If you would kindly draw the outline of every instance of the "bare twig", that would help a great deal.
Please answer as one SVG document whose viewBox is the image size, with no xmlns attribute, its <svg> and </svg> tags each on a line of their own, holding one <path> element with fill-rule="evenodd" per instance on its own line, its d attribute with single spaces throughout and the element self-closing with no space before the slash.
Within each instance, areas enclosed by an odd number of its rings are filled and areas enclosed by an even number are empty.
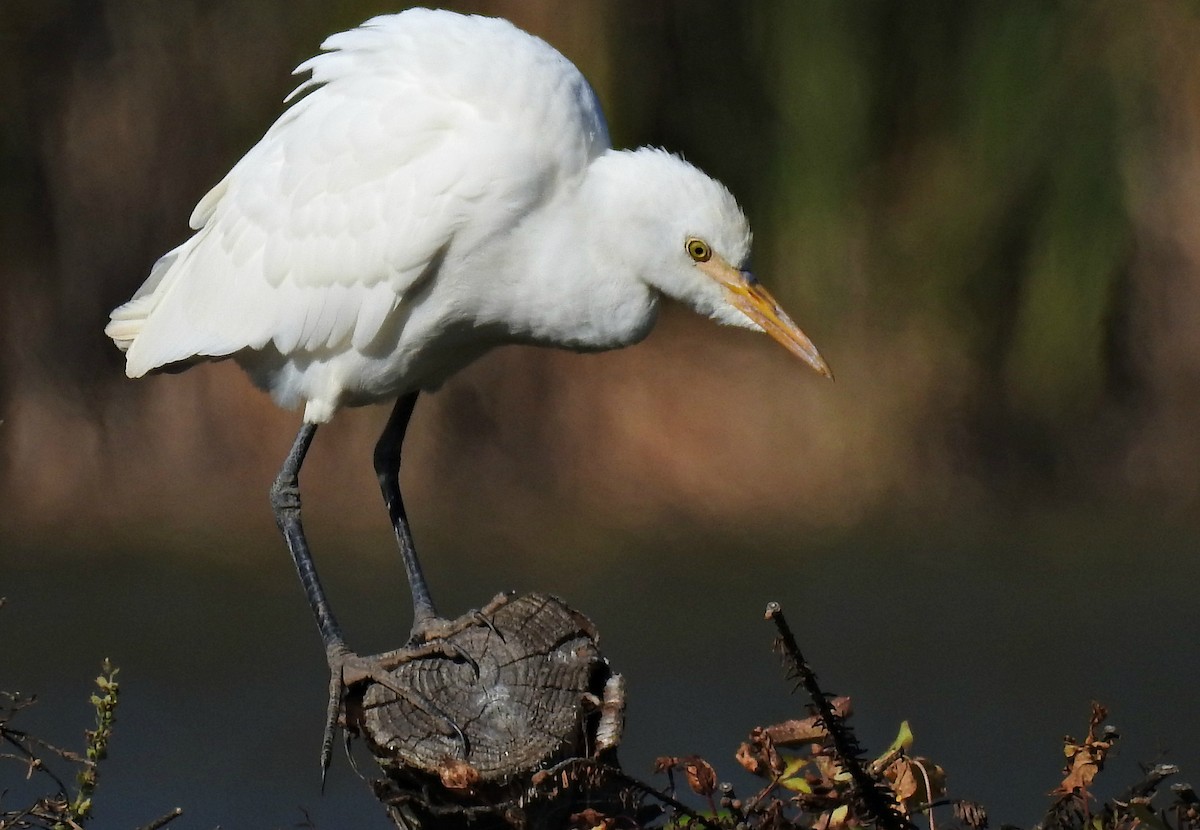
<svg viewBox="0 0 1200 830">
<path fill-rule="evenodd" d="M 139 828 L 139 830 L 159 830 L 183 814 L 183 809 L 178 807 L 173 810 Z"/>
</svg>

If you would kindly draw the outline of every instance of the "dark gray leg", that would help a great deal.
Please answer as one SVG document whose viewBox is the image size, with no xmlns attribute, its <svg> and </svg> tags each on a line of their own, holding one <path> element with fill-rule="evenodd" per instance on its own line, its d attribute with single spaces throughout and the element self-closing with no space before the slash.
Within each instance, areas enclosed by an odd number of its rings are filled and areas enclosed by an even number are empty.
<svg viewBox="0 0 1200 830">
<path fill-rule="evenodd" d="M 300 429 L 289 453 L 270 491 L 270 498 L 276 521 L 284 537 L 318 626 L 326 650 L 345 646 L 342 632 L 331 609 L 317 574 L 301 523 L 301 506 L 298 475 L 317 428 L 316 424 L 305 423 Z"/>
<path fill-rule="evenodd" d="M 459 727 L 430 702 L 410 690 L 398 686 L 388 672 L 413 659 L 433 654 L 457 658 L 456 650 L 444 644 L 431 643 L 371 657 L 360 656 L 348 648 L 321 584 L 303 531 L 298 475 L 318 425 L 305 423 L 301 428 L 269 493 L 277 523 L 285 539 L 321 634 L 330 671 L 329 693 L 320 761 L 323 781 L 331 759 L 332 745 L 347 686 L 370 680 L 380 684 L 413 704 L 427 709 L 446 722 L 448 734 L 455 734 L 466 748 L 466 739 Z M 413 637 L 424 640 L 437 620 L 412 544 L 398 487 L 399 448 L 416 397 L 414 393 L 400 400 L 376 449 L 376 470 L 391 468 L 390 475 L 380 471 L 380 482 L 393 521 L 413 593 L 416 618 Z"/>
<path fill-rule="evenodd" d="M 374 453 L 374 465 L 382 493 L 395 533 L 412 595 L 414 612 L 413 639 L 421 639 L 439 619 L 417 556 L 401 495 L 399 481 L 403 439 L 419 394 L 412 392 L 399 398 L 377 443 Z"/>
</svg>

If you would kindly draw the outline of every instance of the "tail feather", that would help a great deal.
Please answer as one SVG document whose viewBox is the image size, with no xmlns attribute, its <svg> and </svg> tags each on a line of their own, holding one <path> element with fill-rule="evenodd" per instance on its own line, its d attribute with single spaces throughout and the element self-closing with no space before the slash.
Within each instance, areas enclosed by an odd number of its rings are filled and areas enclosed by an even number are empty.
<svg viewBox="0 0 1200 830">
<path fill-rule="evenodd" d="M 109 323 L 105 327 L 104 332 L 122 352 L 127 352 L 140 332 L 144 321 L 153 307 L 153 303 L 148 303 L 143 300 L 133 300 L 119 307 L 112 312 Z"/>
<path fill-rule="evenodd" d="M 157 307 L 164 291 L 169 282 L 165 280 L 183 251 L 191 244 L 190 240 L 161 257 L 154 265 L 149 276 L 130 300 L 112 311 L 104 332 L 122 352 L 128 353 L 141 333 L 146 322 Z M 140 377 L 158 367 L 138 365 L 127 359 L 126 374 L 132 378 Z"/>
</svg>

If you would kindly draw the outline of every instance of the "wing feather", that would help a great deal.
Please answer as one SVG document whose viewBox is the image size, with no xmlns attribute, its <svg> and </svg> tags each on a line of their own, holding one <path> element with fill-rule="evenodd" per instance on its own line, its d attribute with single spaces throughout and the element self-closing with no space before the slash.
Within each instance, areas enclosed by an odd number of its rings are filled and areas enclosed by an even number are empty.
<svg viewBox="0 0 1200 830">
<path fill-rule="evenodd" d="M 579 173 L 607 144 L 607 133 L 590 89 L 574 67 L 551 48 L 502 21 L 414 10 L 368 21 L 364 26 L 329 38 L 322 47 L 330 51 L 303 63 L 296 71 L 312 73 L 288 99 L 302 95 L 196 207 L 190 221 L 197 234 L 158 261 L 132 300 L 114 311 L 107 332 L 127 353 L 127 373 L 133 378 L 176 362 L 219 357 L 272 346 L 282 354 L 368 347 L 403 304 L 408 290 L 448 251 L 509 228 L 545 192 L 544 183 L 556 175 Z M 498 60 L 537 82 L 519 93 L 529 101 L 501 101 L 512 83 L 495 71 Z"/>
</svg>

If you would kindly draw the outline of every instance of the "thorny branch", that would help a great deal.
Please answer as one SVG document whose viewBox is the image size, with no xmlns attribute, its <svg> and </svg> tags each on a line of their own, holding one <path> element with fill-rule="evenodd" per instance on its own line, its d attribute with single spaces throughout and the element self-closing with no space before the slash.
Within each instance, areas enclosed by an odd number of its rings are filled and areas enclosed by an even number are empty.
<svg viewBox="0 0 1200 830">
<path fill-rule="evenodd" d="M 887 785 L 869 774 L 864 765 L 864 753 L 847 721 L 830 705 L 831 697 L 822 690 L 814 672 L 805 660 L 778 603 L 770 602 L 766 609 L 766 618 L 774 623 L 778 632 L 776 650 L 782 658 L 788 679 L 794 680 L 808 693 L 820 723 L 827 731 L 838 765 L 852 778 L 859 805 L 865 816 L 884 830 L 915 830 L 914 826 L 898 809 L 894 795 Z"/>
<path fill-rule="evenodd" d="M 699 756 L 659 758 L 656 769 L 667 774 L 672 792 L 675 772 L 683 772 L 692 791 L 710 800 L 716 790 L 722 795 L 711 820 L 725 830 L 855 830 L 869 823 L 883 830 L 913 828 L 912 817 L 923 813 L 934 830 L 933 809 L 952 807 L 955 828 L 986 830 L 989 818 L 983 806 L 971 801 L 945 797 L 945 773 L 934 761 L 909 754 L 914 738 L 906 722 L 893 745 L 868 763 L 847 720 L 852 712 L 849 698 L 834 697 L 824 692 L 802 654 L 776 603 L 766 609 L 779 634 L 774 646 L 784 660 L 788 676 L 809 694 L 815 715 L 755 729 L 737 753 L 737 760 L 746 770 L 766 781 L 766 786 L 749 800 L 738 799 L 730 783 L 717 784 L 717 772 Z M 1117 797 L 1093 809 L 1093 783 L 1119 736 L 1115 728 L 1103 724 L 1108 714 L 1100 704 L 1093 704 L 1087 735 L 1081 742 L 1067 736 L 1063 750 L 1067 760 L 1051 809 L 1034 830 L 1200 830 L 1200 794 L 1183 782 L 1169 787 L 1174 800 L 1165 809 L 1153 803 L 1166 781 L 1179 772 L 1175 765 L 1163 764 L 1143 768 L 1143 777 Z"/>
</svg>

